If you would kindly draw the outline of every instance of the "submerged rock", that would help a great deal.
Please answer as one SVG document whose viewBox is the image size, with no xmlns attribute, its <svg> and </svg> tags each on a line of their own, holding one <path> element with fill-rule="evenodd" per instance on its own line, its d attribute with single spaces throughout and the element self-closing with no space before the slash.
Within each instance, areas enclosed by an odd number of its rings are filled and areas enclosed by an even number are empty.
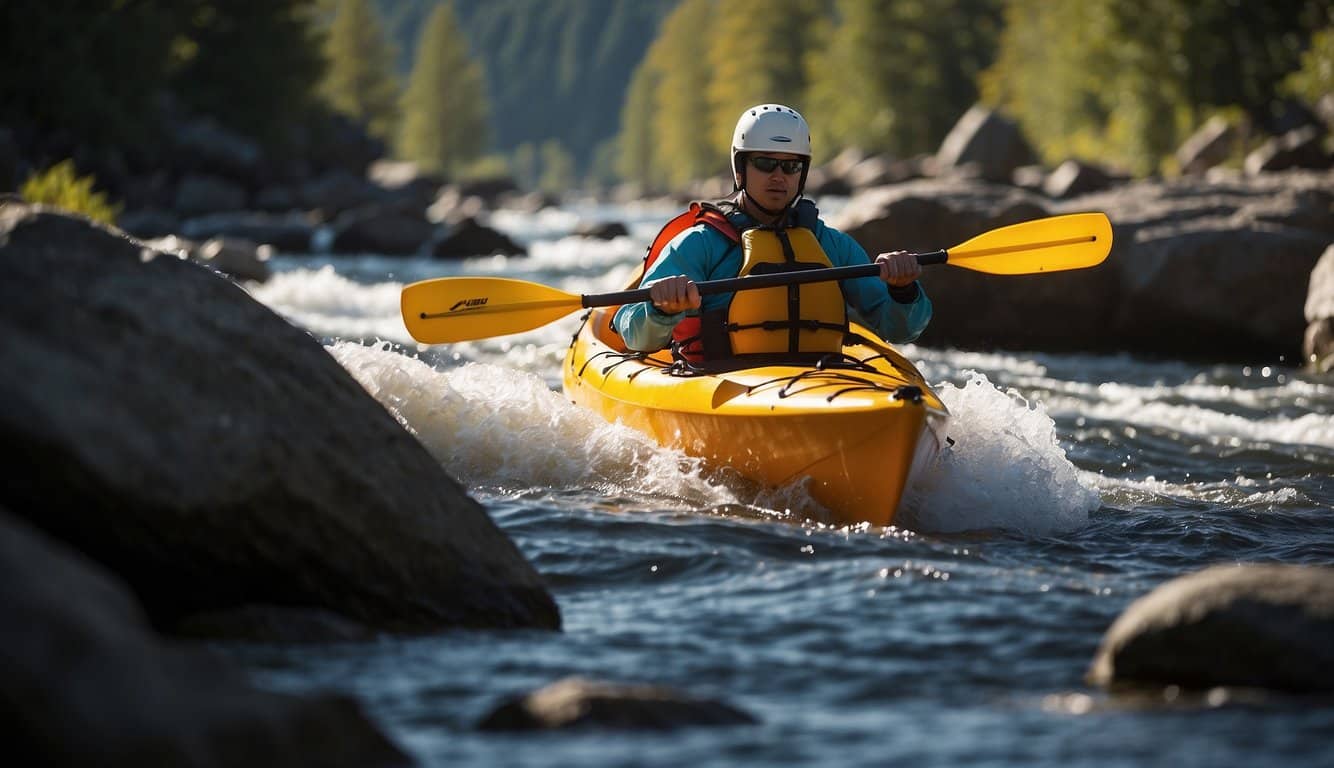
<svg viewBox="0 0 1334 768">
<path fill-rule="evenodd" d="M 1281 565 L 1249 565 L 1238 567 L 1214 567 L 1170 581 L 1130 605 L 1107 632 L 1087 677 L 1096 685 L 1138 684 L 1171 685 L 1199 689 L 1221 686 L 1257 687 L 1300 692 L 1334 692 L 1334 568 Z"/>
<path fill-rule="evenodd" d="M 306 698 L 253 689 L 231 662 L 202 650 L 167 643 L 154 636 L 131 593 L 112 575 L 0 509 L 0 609 L 6 617 L 0 632 L 0 704 L 11 735 L 7 748 L 28 764 L 49 766 L 98 765 L 248 766 L 259 765 L 402 766 L 412 762 L 369 721 L 354 699 L 328 694 Z"/>
<path fill-rule="evenodd" d="M 410 434 L 307 334 L 249 297 L 239 286 L 196 264 L 160 254 L 116 232 L 41 208 L 5 202 L 0 208 L 0 401 L 0 436 L 11 457 L 3 500 L 13 511 L 112 569 L 133 588 L 156 625 L 168 627 L 191 613 L 232 610 L 255 603 L 327 610 L 380 631 L 425 631 L 457 626 L 558 628 L 560 614 L 540 578 L 509 539 Z"/>
<path fill-rule="evenodd" d="M 545 730 L 576 727 L 594 727 L 612 729 L 647 729 L 664 730 L 694 726 L 721 726 L 754 724 L 758 722 L 752 715 L 723 702 L 692 697 L 668 687 L 611 683 L 577 678 L 566 678 L 540 689 L 504 702 L 483 719 L 478 726 L 481 730 L 501 731 L 524 730 Z"/>
</svg>

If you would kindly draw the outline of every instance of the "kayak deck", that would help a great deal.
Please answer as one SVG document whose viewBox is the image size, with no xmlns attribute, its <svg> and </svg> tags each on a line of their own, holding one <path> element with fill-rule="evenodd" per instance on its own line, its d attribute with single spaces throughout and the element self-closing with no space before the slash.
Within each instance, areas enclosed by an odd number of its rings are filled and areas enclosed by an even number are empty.
<svg viewBox="0 0 1334 768">
<path fill-rule="evenodd" d="M 876 341 L 869 331 L 856 326 L 844 354 L 827 356 L 819 365 L 784 363 L 699 372 L 673 360 L 667 351 L 646 355 L 627 351 L 608 323 L 613 310 L 593 310 L 576 336 L 564 363 L 564 388 L 568 398 L 614 422 L 618 421 L 714 466 L 729 466 L 745 477 L 772 488 L 809 478 L 808 492 L 840 523 L 890 524 L 911 474 L 938 455 L 948 412 L 914 366 L 891 347 Z"/>
</svg>

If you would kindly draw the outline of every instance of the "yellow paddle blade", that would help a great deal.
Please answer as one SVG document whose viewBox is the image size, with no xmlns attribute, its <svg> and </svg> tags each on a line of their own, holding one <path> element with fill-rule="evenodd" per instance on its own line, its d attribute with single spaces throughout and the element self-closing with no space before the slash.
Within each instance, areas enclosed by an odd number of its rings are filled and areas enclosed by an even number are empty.
<svg viewBox="0 0 1334 768">
<path fill-rule="evenodd" d="M 464 341 L 528 331 L 556 320 L 582 307 L 582 297 L 536 283 L 504 278 L 476 277 L 455 277 L 425 280 L 405 286 L 401 295 L 401 311 L 404 323 L 411 336 L 419 342 L 431 344 Z"/>
<path fill-rule="evenodd" d="M 948 264 L 992 274 L 1017 275 L 1085 268 L 1099 264 L 1108 256 L 1112 243 L 1112 231 L 1110 222 L 1104 213 L 1082 213 L 1050 217 L 1007 226 L 986 232 L 948 250 Z"/>
</svg>

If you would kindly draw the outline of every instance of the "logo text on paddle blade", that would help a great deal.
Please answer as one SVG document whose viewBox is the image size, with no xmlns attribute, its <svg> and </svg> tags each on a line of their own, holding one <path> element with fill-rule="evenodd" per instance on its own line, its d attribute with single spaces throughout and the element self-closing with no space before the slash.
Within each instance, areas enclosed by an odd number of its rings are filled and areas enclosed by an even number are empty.
<svg viewBox="0 0 1334 768">
<path fill-rule="evenodd" d="M 457 302 L 450 308 L 449 312 L 473 310 L 486 305 L 488 301 L 488 297 L 479 297 L 475 298 L 464 299 Z"/>
</svg>

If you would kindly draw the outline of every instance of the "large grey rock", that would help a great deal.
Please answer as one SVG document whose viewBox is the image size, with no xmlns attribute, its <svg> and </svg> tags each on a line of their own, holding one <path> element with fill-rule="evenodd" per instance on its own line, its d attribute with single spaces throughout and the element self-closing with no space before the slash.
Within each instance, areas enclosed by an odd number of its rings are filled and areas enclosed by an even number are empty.
<svg viewBox="0 0 1334 768">
<path fill-rule="evenodd" d="M 464 258 L 494 254 L 513 255 L 525 255 L 527 250 L 504 234 L 480 223 L 472 218 L 465 218 L 450 228 L 445 237 L 435 244 L 432 250 L 433 255 L 438 258 Z"/>
<path fill-rule="evenodd" d="M 1327 373 L 1334 370 L 1334 245 L 1330 245 L 1324 252 L 1311 273 L 1303 314 L 1308 325 L 1303 340 L 1302 358 L 1308 369 L 1318 373 Z"/>
<path fill-rule="evenodd" d="M 231 610 L 256 603 L 328 610 L 382 631 L 423 631 L 455 626 L 557 628 L 560 614 L 541 580 L 510 541 L 413 438 L 312 338 L 253 300 L 240 287 L 191 262 L 150 252 L 139 243 L 77 219 L 24 205 L 0 204 L 0 399 L 0 437 L 10 457 L 2 502 L 46 531 L 85 552 L 127 579 L 158 626 L 169 626 L 193 612 Z"/>
<path fill-rule="evenodd" d="M 200 174 L 189 174 L 182 179 L 178 186 L 173 206 L 178 214 L 189 216 L 226 211 L 236 211 L 246 206 L 246 191 L 242 186 L 232 181 L 215 176 Z"/>
<path fill-rule="evenodd" d="M 1334 692 L 1334 568 L 1280 565 L 1218 566 L 1169 581 L 1130 605 L 1107 631 L 1088 674 L 1090 682 L 1097 685 L 1134 684 L 1175 685 L 1196 689 L 1218 686 L 1243 686 L 1305 692 Z"/>
<path fill-rule="evenodd" d="M 1043 191 L 1047 196 L 1060 199 L 1101 191 L 1111 186 L 1112 178 L 1108 172 L 1096 166 L 1074 160 L 1067 160 L 1055 169 L 1043 182 Z"/>
<path fill-rule="evenodd" d="M 311 242 L 319 224 L 311 217 L 300 213 L 274 214 L 250 212 L 214 213 L 189 219 L 180 225 L 178 234 L 190 239 L 235 238 L 271 246 L 280 251 L 292 253 L 305 253 L 311 249 Z"/>
<path fill-rule="evenodd" d="M 256 143 L 225 128 L 210 117 L 201 117 L 181 121 L 174 124 L 172 138 L 176 155 L 176 167 L 218 175 L 246 184 L 254 181 L 261 166 L 262 152 Z"/>
<path fill-rule="evenodd" d="M 969 109 L 949 132 L 936 155 L 937 173 L 947 174 L 951 172 L 975 172 L 984 180 L 995 182 L 1007 182 L 1017 168 L 1034 163 L 1037 157 L 1016 123 L 987 108 L 978 105 Z"/>
<path fill-rule="evenodd" d="M 1206 122 L 1179 147 L 1176 153 L 1176 160 L 1182 174 L 1199 175 L 1226 160 L 1237 140 L 1237 129 L 1221 116 L 1215 116 Z"/>
<path fill-rule="evenodd" d="M 132 594 L 114 576 L 0 508 L 0 631 L 0 713 L 8 727 L 7 751 L 25 764 L 51 766 L 242 766 L 265 765 L 384 766 L 409 764 L 410 760 L 370 723 L 355 701 L 335 694 L 304 698 L 255 690 L 229 661 L 202 650 L 166 643 L 153 634 Z"/>
<path fill-rule="evenodd" d="M 318 210 L 327 219 L 332 219 L 343 212 L 374 203 L 384 202 L 385 190 L 367 179 L 345 171 L 335 169 L 313 179 L 308 180 L 300 186 L 297 196 L 298 201 L 306 208 Z"/>
<path fill-rule="evenodd" d="M 1246 172 L 1253 175 L 1265 172 L 1279 171 L 1295 168 L 1321 169 L 1330 167 L 1332 158 L 1323 147 L 1324 132 L 1316 126 L 1308 125 L 1271 139 L 1247 155 L 1244 162 Z"/>
<path fill-rule="evenodd" d="M 1296 363 L 1305 324 L 1301 309 L 1311 268 L 1334 237 L 1334 176 L 1328 172 L 1294 171 L 1250 177 L 1220 175 L 1167 182 L 1142 181 L 1056 202 L 1014 188 L 957 180 L 918 181 L 874 189 L 856 195 L 830 223 L 855 237 L 871 254 L 897 248 L 921 252 L 954 245 L 994 228 L 1051 214 L 1104 211 L 1114 224 L 1113 251 L 1105 263 L 1092 269 L 1018 277 L 987 275 L 949 267 L 930 267 L 921 279 L 937 311 L 921 338 L 922 344 L 965 347 L 1135 353 L 1214 360 L 1263 359 Z"/>
<path fill-rule="evenodd" d="M 667 687 L 610 683 L 577 678 L 567 678 L 525 695 L 519 696 L 502 703 L 481 721 L 478 728 L 491 731 L 546 730 L 579 727 L 592 727 L 610 729 L 644 729 L 665 730 L 694 726 L 725 726 L 754 724 L 758 722 L 753 716 L 726 703 L 693 697 Z"/>
<path fill-rule="evenodd" d="M 334 233 L 331 250 L 338 253 L 368 253 L 398 255 L 414 254 L 423 249 L 433 236 L 437 226 L 426 219 L 423 209 L 411 210 L 396 206 L 370 205 L 349 211 L 340 216 L 333 224 Z"/>
</svg>

